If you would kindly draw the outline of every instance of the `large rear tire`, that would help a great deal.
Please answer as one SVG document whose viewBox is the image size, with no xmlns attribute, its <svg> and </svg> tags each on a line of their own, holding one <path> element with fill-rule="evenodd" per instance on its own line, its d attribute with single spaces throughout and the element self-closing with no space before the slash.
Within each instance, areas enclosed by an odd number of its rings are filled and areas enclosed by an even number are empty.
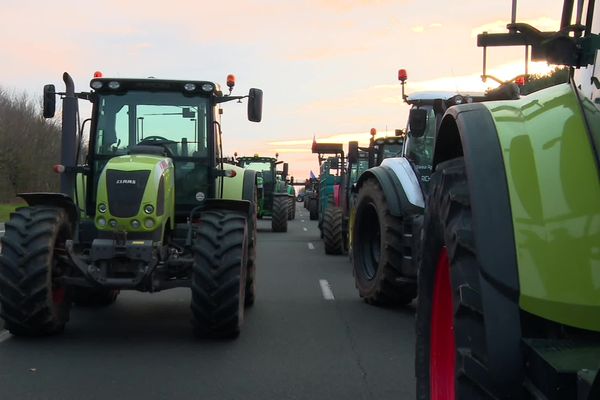
<svg viewBox="0 0 600 400">
<path fill-rule="evenodd" d="M 309 216 L 310 220 L 318 220 L 318 200 L 314 198 L 310 198 L 312 199 L 309 199 L 308 204 Z"/>
<path fill-rule="evenodd" d="M 193 245 L 194 261 L 192 279 L 192 298 L 191 305 L 193 317 L 192 321 L 197 335 L 203 337 L 226 338 L 233 338 L 238 336 L 243 322 L 246 280 L 247 252 L 247 224 L 246 217 L 238 213 L 222 211 L 206 211 L 201 216 L 199 225 L 196 229 L 196 237 Z"/>
<path fill-rule="evenodd" d="M 358 195 L 356 212 L 353 230 L 353 268 L 355 279 L 355 283 L 360 295 L 367 303 L 377 305 L 390 305 L 395 306 L 409 304 L 416 296 L 417 292 L 416 283 L 404 276 L 403 271 L 414 269 L 411 250 L 412 233 L 405 233 L 402 219 L 391 215 L 385 197 L 384 193 L 376 179 L 372 178 L 364 182 Z"/>
<path fill-rule="evenodd" d="M 287 226 L 289 207 L 289 201 L 287 196 L 274 196 L 273 199 L 272 222 L 272 232 L 287 232 Z"/>
<path fill-rule="evenodd" d="M 0 255 L 0 314 L 5 321 L 7 330 L 18 336 L 35 336 L 48 335 L 62 332 L 69 318 L 70 302 L 67 289 L 56 279 L 64 274 L 68 266 L 61 257 L 66 257 L 65 242 L 72 237 L 71 224 L 65 211 L 57 208 L 37 206 L 21 208 L 12 214 L 10 219 L 5 225 L 5 236 L 1 239 L 2 247 Z"/>
<path fill-rule="evenodd" d="M 419 297 L 417 303 L 416 326 L 417 341 L 415 363 L 418 399 L 479 399 L 520 398 L 518 394 L 506 397 L 490 384 L 493 380 L 486 366 L 487 356 L 484 317 L 481 307 L 480 267 L 476 256 L 471 218 L 471 208 L 463 157 L 438 164 L 429 184 L 431 190 L 427 205 L 424 226 L 424 238 L 418 282 Z"/>
<path fill-rule="evenodd" d="M 335 255 L 344 254 L 346 250 L 346 245 L 343 230 L 343 214 L 341 209 L 337 207 L 330 207 L 325 210 L 324 214 L 322 227 L 325 252 L 327 254 L 331 254 Z"/>
<path fill-rule="evenodd" d="M 120 292 L 121 291 L 115 289 L 95 288 L 90 288 L 74 287 L 69 289 L 69 294 L 72 302 L 80 306 L 94 307 L 111 305 L 115 302 Z"/>
</svg>

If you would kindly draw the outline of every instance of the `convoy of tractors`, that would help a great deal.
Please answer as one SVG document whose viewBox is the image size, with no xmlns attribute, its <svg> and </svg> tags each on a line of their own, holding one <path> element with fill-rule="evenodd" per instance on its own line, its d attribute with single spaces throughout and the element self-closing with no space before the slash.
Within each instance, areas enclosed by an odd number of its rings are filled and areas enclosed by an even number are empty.
<svg viewBox="0 0 600 400">
<path fill-rule="evenodd" d="M 235 77 L 227 76 L 228 94 L 216 84 L 208 81 L 107 78 L 96 72 L 87 92 L 76 92 L 70 75 L 64 73 L 65 92 L 57 92 L 52 84 L 44 86 L 44 117 L 54 117 L 56 96 L 62 97 L 62 157 L 55 169 L 61 176 L 61 193 L 21 193 L 28 206 L 16 210 L 6 224 L 0 256 L 0 311 L 9 332 L 22 337 L 60 333 L 67 323 L 71 304 L 111 304 L 123 289 L 153 292 L 179 287 L 190 287 L 192 324 L 196 334 L 206 337 L 237 337 L 246 309 L 255 301 L 256 220 L 270 216 L 272 232 L 286 232 L 300 201 L 318 223 L 326 254 L 349 256 L 358 295 L 372 306 L 403 306 L 416 301 L 416 355 L 417 399 L 600 399 L 600 152 L 599 12 L 593 4 L 565 0 L 559 32 L 543 32 L 516 20 L 515 1 L 508 33 L 478 35 L 477 44 L 484 50 L 484 79 L 495 79 L 501 85 L 485 93 L 433 92 L 405 93 L 407 72 L 399 70 L 402 98 L 410 106 L 407 125 L 394 136 L 378 137 L 372 128 L 369 145 L 313 142 L 312 151 L 319 157 L 319 176 L 306 179 L 298 196 L 287 164 L 275 157 L 248 155 L 227 159 L 222 153 L 220 110 L 222 102 L 247 100 L 249 121 L 262 121 L 262 90 L 251 88 L 247 96 L 234 96 Z M 521 97 L 516 80 L 502 82 L 486 74 L 486 51 L 493 46 L 525 46 L 531 58 L 571 68 L 569 81 Z M 81 157 L 83 143 L 78 118 L 78 101 L 92 102 L 87 159 Z"/>
</svg>

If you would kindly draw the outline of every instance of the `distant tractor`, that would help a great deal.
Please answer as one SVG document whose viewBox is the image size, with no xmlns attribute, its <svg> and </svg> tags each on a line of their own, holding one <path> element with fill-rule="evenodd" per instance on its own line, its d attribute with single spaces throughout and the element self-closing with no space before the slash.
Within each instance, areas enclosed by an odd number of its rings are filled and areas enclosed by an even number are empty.
<svg viewBox="0 0 600 400">
<path fill-rule="evenodd" d="M 61 162 L 53 168 L 61 177 L 61 193 L 21 193 L 28 206 L 16 210 L 6 224 L 0 256 L 0 312 L 7 330 L 18 336 L 50 335 L 63 331 L 73 302 L 81 304 L 107 304 L 114 301 L 120 290 L 154 292 L 177 287 L 191 288 L 191 318 L 196 334 L 209 337 L 234 337 L 238 335 L 244 316 L 244 307 L 254 303 L 256 227 L 256 172 L 223 163 L 221 152 L 220 103 L 248 98 L 248 119 L 259 123 L 262 112 L 262 91 L 252 88 L 247 96 L 231 96 L 235 78 L 228 76 L 229 94 L 223 94 L 219 86 L 208 81 L 105 78 L 98 72 L 90 82 L 91 92 L 75 92 L 72 76 L 64 73 L 65 92 L 56 93 L 53 85 L 44 86 L 44 117 L 54 117 L 56 94 L 63 98 Z M 88 148 L 84 153 L 78 109 L 78 99 L 91 102 L 90 133 Z"/>
<path fill-rule="evenodd" d="M 271 157 L 260 157 L 258 154 L 253 156 L 245 156 L 237 158 L 237 162 L 240 167 L 249 170 L 258 171 L 260 187 L 258 193 L 258 218 L 271 217 L 271 226 L 273 232 L 287 232 L 287 221 L 291 218 L 290 204 L 294 205 L 294 195 L 289 193 L 288 184 L 283 176 L 287 176 L 288 168 L 288 164 Z M 278 174 L 276 168 L 278 164 L 283 164 L 283 171 Z"/>
<path fill-rule="evenodd" d="M 478 45 L 485 49 L 489 46 L 526 46 L 533 59 L 570 67 L 570 81 L 512 100 L 457 105 L 449 109 L 443 119 L 436 138 L 423 229 L 418 283 L 416 365 L 417 399 L 600 399 L 600 85 L 600 31 L 598 2 L 578 2 L 574 19 L 574 0 L 563 3 L 560 31 L 542 32 L 527 24 L 515 22 L 515 1 L 508 33 L 478 35 Z"/>
</svg>

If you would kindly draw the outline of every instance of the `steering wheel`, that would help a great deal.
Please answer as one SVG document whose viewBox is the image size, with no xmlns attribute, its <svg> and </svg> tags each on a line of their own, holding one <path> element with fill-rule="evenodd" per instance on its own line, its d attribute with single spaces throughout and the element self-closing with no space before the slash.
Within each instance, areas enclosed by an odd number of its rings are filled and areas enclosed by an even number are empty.
<svg viewBox="0 0 600 400">
<path fill-rule="evenodd" d="M 177 142 L 168 139 L 161 136 L 153 136 L 148 136 L 143 139 L 136 144 L 141 145 L 157 145 L 163 147 L 167 153 L 168 157 L 173 157 L 176 155 L 171 148 L 166 145 L 172 144 L 176 144 Z"/>
</svg>

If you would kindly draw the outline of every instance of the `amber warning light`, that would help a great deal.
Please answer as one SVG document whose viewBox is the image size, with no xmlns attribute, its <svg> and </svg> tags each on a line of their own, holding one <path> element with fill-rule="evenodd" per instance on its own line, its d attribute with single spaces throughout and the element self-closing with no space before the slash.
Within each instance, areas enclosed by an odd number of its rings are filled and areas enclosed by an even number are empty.
<svg viewBox="0 0 600 400">
<path fill-rule="evenodd" d="M 398 72 L 398 80 L 402 82 L 406 81 L 407 79 L 407 71 L 404 69 L 400 69 Z"/>
<path fill-rule="evenodd" d="M 236 79 L 234 75 L 233 74 L 229 74 L 228 76 L 227 74 L 227 85 L 231 90 L 235 85 L 235 81 Z"/>
</svg>

